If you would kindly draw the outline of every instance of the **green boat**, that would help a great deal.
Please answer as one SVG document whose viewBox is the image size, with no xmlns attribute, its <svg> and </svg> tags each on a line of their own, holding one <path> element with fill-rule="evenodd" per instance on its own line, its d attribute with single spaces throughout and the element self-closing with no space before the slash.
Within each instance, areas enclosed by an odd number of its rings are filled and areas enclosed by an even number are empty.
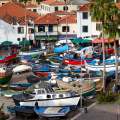
<svg viewBox="0 0 120 120">
<path fill-rule="evenodd" d="M 0 85 L 3 85 L 9 83 L 10 79 L 11 81 L 12 73 L 12 68 L 6 67 L 8 66 L 1 65 L 0 68 Z"/>
</svg>

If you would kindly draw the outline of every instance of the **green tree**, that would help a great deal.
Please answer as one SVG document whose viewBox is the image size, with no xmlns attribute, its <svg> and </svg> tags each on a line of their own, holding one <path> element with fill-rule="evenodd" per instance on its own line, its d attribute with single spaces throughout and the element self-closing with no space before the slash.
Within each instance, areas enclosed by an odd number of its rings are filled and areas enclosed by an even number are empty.
<svg viewBox="0 0 120 120">
<path fill-rule="evenodd" d="M 115 2 L 114 4 L 114 0 L 91 0 L 90 10 L 91 16 L 93 20 L 98 21 L 102 23 L 102 36 L 104 40 L 104 34 L 108 34 L 110 38 L 113 38 L 114 40 L 114 47 L 116 59 L 116 80 L 118 77 L 118 73 L 117 75 L 118 67 L 117 56 L 116 43 L 115 39 L 116 37 L 120 32 L 118 28 L 120 20 L 119 15 L 120 17 L 119 13 L 119 9 L 117 8 Z M 103 63 L 104 67 L 103 76 L 103 81 L 104 93 L 105 91 L 105 48 L 104 41 L 102 42 L 103 56 Z"/>
<path fill-rule="evenodd" d="M 105 33 L 108 35 L 110 35 L 108 36 L 114 40 L 114 46 L 115 58 L 116 70 L 115 79 L 117 83 L 118 81 L 118 56 L 117 52 L 118 54 L 116 43 L 117 36 L 118 38 L 120 35 L 120 28 L 118 27 L 120 24 L 120 11 L 116 5 L 116 3 L 114 3 L 114 0 L 110 3 L 108 3 L 108 10 L 107 14 L 109 17 L 109 18 L 106 22 L 104 26 L 105 30 Z"/>
<path fill-rule="evenodd" d="M 94 20 L 100 22 L 101 22 L 102 26 L 102 35 L 103 41 L 104 39 L 104 26 L 107 19 L 106 10 L 107 12 L 106 3 L 110 0 L 91 0 L 90 11 L 91 16 L 92 20 Z M 103 42 L 102 40 L 102 44 L 103 56 L 103 63 L 104 67 L 103 74 L 103 90 L 105 93 L 105 85 L 106 87 L 105 82 L 106 84 L 105 78 L 106 74 L 105 76 L 106 69 L 105 71 L 105 46 L 104 41 Z"/>
</svg>

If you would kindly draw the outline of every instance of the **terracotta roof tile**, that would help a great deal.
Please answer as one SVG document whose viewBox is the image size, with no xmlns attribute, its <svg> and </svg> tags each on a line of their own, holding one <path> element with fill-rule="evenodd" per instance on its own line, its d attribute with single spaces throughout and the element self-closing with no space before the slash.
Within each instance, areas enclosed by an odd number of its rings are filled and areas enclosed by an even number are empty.
<svg viewBox="0 0 120 120">
<path fill-rule="evenodd" d="M 77 23 L 77 16 L 75 15 L 69 15 L 62 17 L 59 21 L 60 24 L 66 24 L 66 20 L 68 24 L 72 24 Z"/>
<path fill-rule="evenodd" d="M 31 11 L 24 9 L 26 8 L 21 7 L 15 3 L 8 3 L 6 4 L 1 7 L 0 8 L 0 18 L 4 20 L 10 24 L 14 23 L 12 22 L 14 21 L 18 22 L 20 24 L 25 24 L 25 13 L 26 15 L 27 20 L 30 19 L 28 20 L 32 19 L 30 20 L 35 19 L 39 16 L 38 14 Z"/>
<path fill-rule="evenodd" d="M 58 24 L 58 20 L 61 18 L 57 16 L 50 13 L 46 14 L 48 15 L 42 16 L 40 17 L 35 20 L 35 24 Z"/>
<path fill-rule="evenodd" d="M 63 2 L 55 0 L 46 0 L 42 2 L 42 3 L 50 5 L 54 5 L 52 6 L 56 5 L 54 6 L 59 5 L 65 5 L 65 2 Z"/>
<path fill-rule="evenodd" d="M 90 4 L 83 4 L 85 5 L 80 5 L 79 10 L 82 11 L 89 11 L 90 9 Z"/>
<path fill-rule="evenodd" d="M 60 15 L 66 15 L 66 11 L 56 11 L 51 14 Z M 67 12 L 67 15 L 71 15 L 72 13 L 72 15 L 77 13 L 74 11 L 70 12 Z"/>
<path fill-rule="evenodd" d="M 28 4 L 27 3 L 26 8 L 36 8 L 38 6 L 35 4 Z"/>
</svg>

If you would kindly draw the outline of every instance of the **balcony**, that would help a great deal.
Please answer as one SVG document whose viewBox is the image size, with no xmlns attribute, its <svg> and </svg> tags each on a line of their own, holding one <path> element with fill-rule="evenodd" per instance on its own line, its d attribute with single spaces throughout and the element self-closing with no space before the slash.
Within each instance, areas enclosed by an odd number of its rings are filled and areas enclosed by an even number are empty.
<svg viewBox="0 0 120 120">
<path fill-rule="evenodd" d="M 37 32 L 36 31 L 35 36 L 52 36 L 50 35 L 54 36 L 52 35 L 58 35 L 58 32 L 56 31 L 52 31 L 54 32 Z"/>
</svg>

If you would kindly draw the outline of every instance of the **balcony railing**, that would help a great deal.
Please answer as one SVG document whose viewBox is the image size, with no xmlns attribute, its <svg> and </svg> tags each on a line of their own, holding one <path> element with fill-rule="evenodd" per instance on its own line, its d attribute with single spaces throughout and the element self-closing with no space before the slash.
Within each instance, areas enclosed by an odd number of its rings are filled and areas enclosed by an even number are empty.
<svg viewBox="0 0 120 120">
<path fill-rule="evenodd" d="M 36 32 L 35 35 L 38 36 L 47 36 L 54 35 L 58 35 L 58 32 L 56 31 L 52 31 L 54 32 Z"/>
</svg>

